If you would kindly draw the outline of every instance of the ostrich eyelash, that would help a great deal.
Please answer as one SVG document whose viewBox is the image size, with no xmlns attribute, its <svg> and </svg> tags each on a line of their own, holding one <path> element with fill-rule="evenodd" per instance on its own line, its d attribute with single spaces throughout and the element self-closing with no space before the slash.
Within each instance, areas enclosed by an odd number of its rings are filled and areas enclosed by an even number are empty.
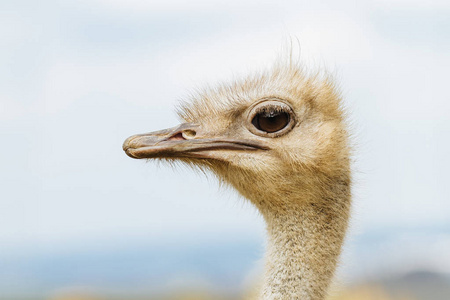
<svg viewBox="0 0 450 300">
<path fill-rule="evenodd" d="M 277 113 L 284 112 L 286 112 L 284 108 L 281 106 L 272 104 L 268 104 L 270 105 L 259 107 L 257 108 L 255 112 L 255 116 L 257 114 L 264 114 L 268 116 L 271 116 Z"/>
</svg>

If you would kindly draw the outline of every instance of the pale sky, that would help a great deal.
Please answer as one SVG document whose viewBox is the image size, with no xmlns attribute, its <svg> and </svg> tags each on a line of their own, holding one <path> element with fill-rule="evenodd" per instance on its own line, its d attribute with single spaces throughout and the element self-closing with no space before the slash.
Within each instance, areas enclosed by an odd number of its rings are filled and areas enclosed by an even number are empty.
<svg viewBox="0 0 450 300">
<path fill-rule="evenodd" d="M 342 89 L 353 126 L 355 149 L 355 174 L 353 231 L 359 233 L 376 228 L 435 226 L 450 223 L 450 158 L 450 98 L 448 90 L 448 69 L 450 62 L 450 3 L 446 1 L 346 1 L 338 3 L 331 1 L 225 1 L 114 1 L 3 1 L 0 8 L 0 136 L 3 146 L 0 150 L 0 248 L 16 251 L 31 245 L 44 248 L 64 244 L 84 244 L 103 238 L 120 239 L 125 236 L 152 238 L 174 237 L 195 238 L 208 235 L 222 235 L 263 238 L 264 225 L 255 210 L 232 192 L 219 188 L 215 180 L 185 169 L 130 159 L 121 150 L 122 141 L 130 135 L 170 127 L 179 123 L 173 109 L 180 99 L 186 99 L 193 89 L 233 78 L 271 65 L 284 51 L 292 38 L 296 52 L 300 43 L 301 60 L 310 67 L 324 67 L 334 72 Z"/>
</svg>

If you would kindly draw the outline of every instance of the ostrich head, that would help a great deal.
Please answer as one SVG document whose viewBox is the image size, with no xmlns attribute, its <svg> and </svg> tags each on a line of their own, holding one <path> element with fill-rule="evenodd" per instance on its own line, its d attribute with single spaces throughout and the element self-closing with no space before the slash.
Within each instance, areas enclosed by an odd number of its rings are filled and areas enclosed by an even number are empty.
<svg viewBox="0 0 450 300">
<path fill-rule="evenodd" d="M 123 147 L 129 156 L 135 158 L 162 158 L 171 160 L 175 159 L 212 170 L 220 179 L 232 185 L 245 197 L 249 199 L 261 209 L 298 205 L 317 198 L 317 193 L 322 193 L 324 185 L 338 178 L 343 181 L 348 181 L 348 152 L 347 139 L 340 102 L 340 97 L 333 83 L 328 77 L 318 75 L 306 76 L 299 67 L 289 64 L 288 66 L 278 65 L 266 73 L 254 75 L 246 79 L 205 91 L 195 97 L 191 102 L 183 104 L 178 113 L 184 122 L 177 127 L 151 133 L 132 136 L 126 140 Z M 303 194 L 302 200 L 288 196 L 292 194 L 299 195 Z M 315 197 L 304 197 L 311 194 Z"/>
</svg>

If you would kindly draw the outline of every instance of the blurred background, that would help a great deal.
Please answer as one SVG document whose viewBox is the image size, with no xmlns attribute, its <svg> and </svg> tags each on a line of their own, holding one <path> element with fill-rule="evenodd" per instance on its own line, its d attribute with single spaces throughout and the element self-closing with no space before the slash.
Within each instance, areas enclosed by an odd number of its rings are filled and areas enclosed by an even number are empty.
<svg viewBox="0 0 450 300">
<path fill-rule="evenodd" d="M 122 141 L 130 135 L 173 126 L 178 123 L 173 107 L 196 88 L 234 78 L 269 66 L 285 53 L 291 43 L 303 62 L 310 67 L 325 67 L 335 73 L 351 117 L 355 144 L 353 217 L 331 299 L 450 299 L 450 95 L 448 89 L 450 58 L 450 2 L 444 0 L 334 1 L 172 0 L 112 0 L 60 1 L 2 0 L 0 4 L 0 293 L 0 299 L 58 300 L 91 299 L 241 299 L 250 294 L 262 270 L 261 258 L 264 252 L 264 224 L 256 210 L 233 192 L 219 187 L 214 179 L 187 169 L 130 159 L 121 150 Z"/>
</svg>

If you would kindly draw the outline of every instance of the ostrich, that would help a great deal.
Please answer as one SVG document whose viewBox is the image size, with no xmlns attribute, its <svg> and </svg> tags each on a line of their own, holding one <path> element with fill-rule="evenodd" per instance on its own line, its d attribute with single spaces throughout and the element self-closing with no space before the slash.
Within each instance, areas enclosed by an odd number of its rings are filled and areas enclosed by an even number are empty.
<svg viewBox="0 0 450 300">
<path fill-rule="evenodd" d="M 206 90 L 193 97 L 192 101 L 183 103 L 177 112 L 183 121 L 176 127 L 150 133 L 131 136 L 124 143 L 123 148 L 128 156 L 138 159 L 160 159 L 181 161 L 211 171 L 221 180 L 232 186 L 244 197 L 254 204 L 264 218 L 268 237 L 266 253 L 264 278 L 260 295 L 260 299 L 324 299 L 335 269 L 347 227 L 351 200 L 350 154 L 349 139 L 340 95 L 330 76 L 317 73 L 311 74 L 295 63 L 279 63 L 262 74 L 255 74 L 239 81 Z"/>
</svg>

